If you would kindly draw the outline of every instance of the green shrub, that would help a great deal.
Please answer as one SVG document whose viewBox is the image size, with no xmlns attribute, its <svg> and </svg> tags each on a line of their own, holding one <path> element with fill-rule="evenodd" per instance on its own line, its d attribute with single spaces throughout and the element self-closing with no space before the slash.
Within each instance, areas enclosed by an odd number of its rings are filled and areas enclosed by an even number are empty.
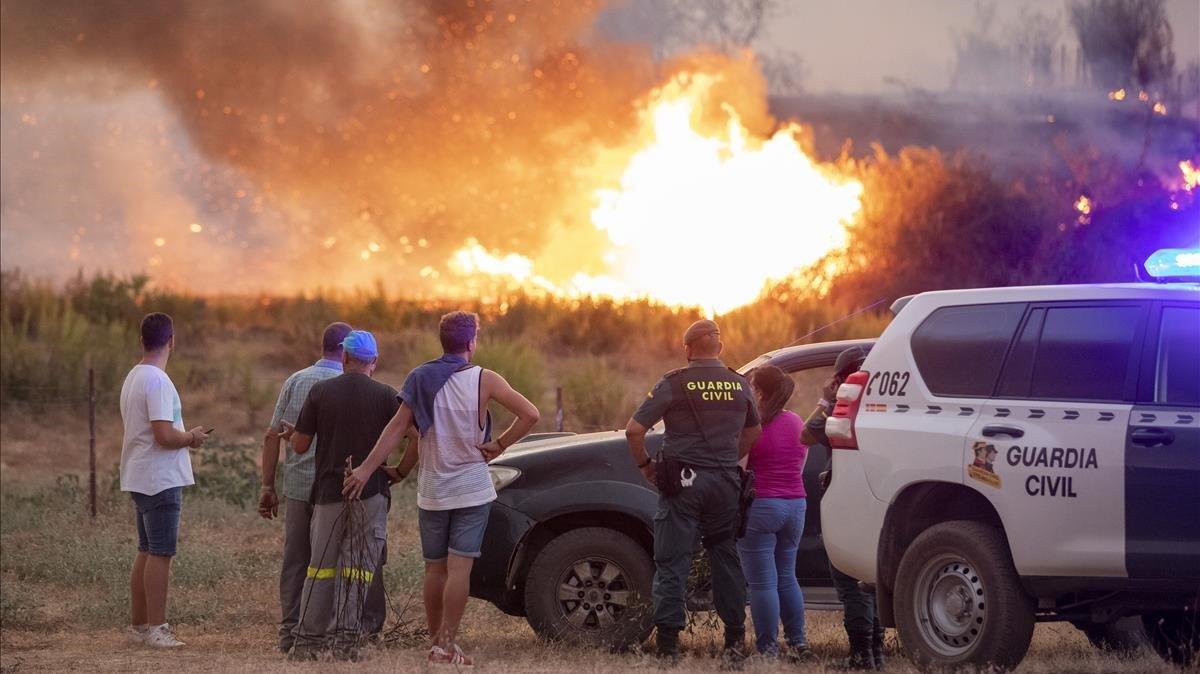
<svg viewBox="0 0 1200 674">
<path fill-rule="evenodd" d="M 517 340 L 489 338 L 485 335 L 481 340 L 479 350 L 475 356 L 474 361 L 483 367 L 497 372 L 507 380 L 511 386 L 540 408 L 546 388 L 545 364 L 542 355 L 526 340 Z M 512 417 L 497 406 L 493 406 L 492 411 L 497 435 L 505 427 Z"/>
<path fill-rule="evenodd" d="M 188 496 L 214 499 L 243 508 L 256 504 L 260 477 L 254 446 L 246 443 L 229 443 L 216 440 L 197 450 L 192 450 L 192 462 L 196 485 L 188 490 Z"/>
<path fill-rule="evenodd" d="M 614 369 L 608 359 L 596 356 L 589 356 L 574 361 L 566 367 L 562 378 L 564 398 L 565 420 L 564 426 L 573 430 L 607 430 L 622 427 L 632 412 L 632 407 L 625 374 Z"/>
<path fill-rule="evenodd" d="M 245 428 L 252 432 L 260 429 L 260 420 L 264 427 L 268 420 L 262 420 L 261 415 L 264 410 L 270 410 L 275 400 L 279 382 L 265 380 L 261 375 L 262 369 L 258 362 L 240 352 L 229 361 L 229 374 L 227 380 L 231 382 L 237 393 L 237 398 L 246 416 Z"/>
<path fill-rule="evenodd" d="M 35 590 L 29 585 L 19 581 L 14 577 L 3 581 L 3 590 L 0 594 L 0 627 L 8 629 L 36 624 L 40 617 L 39 613 L 40 603 Z"/>
<path fill-rule="evenodd" d="M 0 395 L 6 403 L 20 402 L 39 406 L 44 405 L 87 406 L 87 369 L 95 369 L 97 390 L 104 400 L 114 400 L 126 373 L 134 360 L 137 346 L 136 333 L 122 322 L 93 323 L 72 307 L 66 296 L 54 293 L 47 286 L 14 280 L 6 274 L 0 306 Z"/>
</svg>

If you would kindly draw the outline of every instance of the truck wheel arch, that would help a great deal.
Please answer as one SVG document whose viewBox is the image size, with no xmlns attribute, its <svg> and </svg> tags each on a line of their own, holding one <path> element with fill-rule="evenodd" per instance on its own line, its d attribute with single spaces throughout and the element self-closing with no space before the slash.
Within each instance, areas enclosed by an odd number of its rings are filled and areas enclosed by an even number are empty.
<svg viewBox="0 0 1200 674">
<path fill-rule="evenodd" d="M 897 495 L 888 509 L 881 529 L 877 560 L 877 601 L 881 622 L 888 627 L 896 627 L 892 601 L 895 581 L 902 557 L 911 543 L 921 532 L 940 522 L 955 520 L 979 521 L 996 527 L 1008 543 L 1002 520 L 994 506 L 982 493 L 958 483 L 940 482 L 919 482 L 905 486 Z"/>
<path fill-rule="evenodd" d="M 587 527 L 607 528 L 625 534 L 640 544 L 648 554 L 653 555 L 653 534 L 646 524 L 637 517 L 626 512 L 612 511 L 582 510 L 557 514 L 551 518 L 540 522 L 531 529 L 520 543 L 510 563 L 506 586 L 509 592 L 516 592 L 523 597 L 526 576 L 534 559 L 542 548 L 557 536 L 570 530 Z"/>
</svg>

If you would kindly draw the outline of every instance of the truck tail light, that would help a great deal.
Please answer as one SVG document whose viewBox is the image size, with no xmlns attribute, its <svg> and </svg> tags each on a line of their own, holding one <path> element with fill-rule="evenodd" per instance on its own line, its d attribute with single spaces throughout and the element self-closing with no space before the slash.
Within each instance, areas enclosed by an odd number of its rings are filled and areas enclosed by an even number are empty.
<svg viewBox="0 0 1200 674">
<path fill-rule="evenodd" d="M 865 388 L 869 379 L 868 371 L 861 370 L 851 374 L 839 388 L 836 395 L 836 401 L 832 415 L 826 421 L 826 433 L 833 447 L 841 449 L 858 449 L 857 440 L 854 426 L 859 410 Z"/>
</svg>

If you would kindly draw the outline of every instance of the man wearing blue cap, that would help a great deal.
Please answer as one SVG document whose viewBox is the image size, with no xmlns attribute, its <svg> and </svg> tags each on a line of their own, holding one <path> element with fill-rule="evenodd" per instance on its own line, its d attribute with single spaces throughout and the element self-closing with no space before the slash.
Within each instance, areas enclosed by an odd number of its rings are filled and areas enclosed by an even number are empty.
<svg viewBox="0 0 1200 674">
<path fill-rule="evenodd" d="M 310 537 L 311 552 L 290 656 L 296 659 L 314 659 L 320 651 L 332 648 L 334 657 L 356 659 L 363 630 L 362 613 L 367 590 L 375 576 L 386 541 L 386 521 L 389 481 L 383 470 L 375 470 L 366 481 L 359 502 L 345 503 L 342 493 L 344 476 L 349 466 L 362 464 L 399 406 L 395 389 L 371 378 L 378 359 L 377 341 L 369 331 L 353 330 L 343 340 L 343 374 L 314 384 L 298 416 L 292 440 L 293 451 L 301 455 L 308 451 L 315 435 L 321 439 L 316 451 L 314 480 L 310 499 L 313 509 Z"/>
</svg>

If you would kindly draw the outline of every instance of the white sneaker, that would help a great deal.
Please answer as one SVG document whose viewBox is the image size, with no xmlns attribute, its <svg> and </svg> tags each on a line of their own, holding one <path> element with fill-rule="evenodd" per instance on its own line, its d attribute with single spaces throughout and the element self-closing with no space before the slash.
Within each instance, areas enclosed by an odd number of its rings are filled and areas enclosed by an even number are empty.
<svg viewBox="0 0 1200 674">
<path fill-rule="evenodd" d="M 145 643 L 149 625 L 130 625 L 126 626 L 125 631 L 126 638 L 128 643 L 134 645 L 140 645 Z"/>
<path fill-rule="evenodd" d="M 145 641 L 146 645 L 157 648 L 170 648 L 181 647 L 185 645 L 182 641 L 178 640 L 171 629 L 170 624 L 164 623 L 164 624 L 152 627 L 147 630 L 145 637 Z"/>
</svg>

